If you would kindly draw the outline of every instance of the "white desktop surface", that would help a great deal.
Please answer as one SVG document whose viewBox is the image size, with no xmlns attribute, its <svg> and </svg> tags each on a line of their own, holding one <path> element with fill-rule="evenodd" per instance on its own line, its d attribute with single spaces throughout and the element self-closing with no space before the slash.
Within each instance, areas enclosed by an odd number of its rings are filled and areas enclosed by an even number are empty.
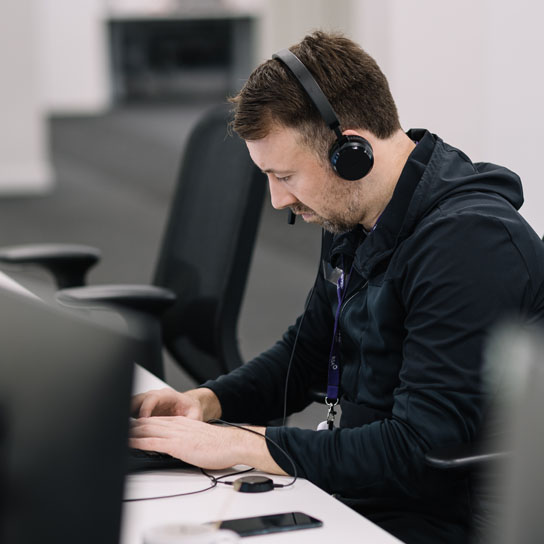
<svg viewBox="0 0 544 544">
<path fill-rule="evenodd" d="M 0 271 L 0 288 L 4 289 L 8 291 L 28 297 L 36 300 L 40 300 L 40 298 L 7 275 L 4 272 Z"/>
<path fill-rule="evenodd" d="M 202 523 L 225 519 L 294 511 L 301 511 L 323 521 L 323 527 L 244 538 L 242 542 L 249 544 L 253 542 L 311 543 L 350 542 L 366 542 L 370 544 L 392 544 L 401 542 L 306 480 L 298 479 L 293 486 L 262 493 L 252 494 L 236 492 L 231 487 L 219 484 L 216 488 L 195 495 L 124 503 L 120 544 L 142 544 L 144 531 L 154 526 L 173 523 Z M 147 497 L 172 494 L 201 489 L 210 485 L 210 480 L 196 469 L 179 470 L 175 469 L 128 475 L 125 497 Z M 137 367 L 134 391 L 138 392 L 166 385 L 152 375 Z M 276 483 L 289 483 L 290 477 L 272 476 Z"/>
</svg>

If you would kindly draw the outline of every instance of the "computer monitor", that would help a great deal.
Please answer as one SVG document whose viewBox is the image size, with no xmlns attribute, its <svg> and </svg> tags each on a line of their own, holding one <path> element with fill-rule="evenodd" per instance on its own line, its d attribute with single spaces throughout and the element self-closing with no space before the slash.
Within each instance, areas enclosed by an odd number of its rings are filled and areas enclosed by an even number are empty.
<svg viewBox="0 0 544 544">
<path fill-rule="evenodd" d="M 53 307 L 3 285 L 0 293 L 0 542 L 26 544 L 41 542 L 58 544 L 117 543 L 119 538 L 128 431 L 128 421 L 132 376 L 132 358 L 137 342 L 121 331 L 102 326 L 72 312 Z"/>
</svg>

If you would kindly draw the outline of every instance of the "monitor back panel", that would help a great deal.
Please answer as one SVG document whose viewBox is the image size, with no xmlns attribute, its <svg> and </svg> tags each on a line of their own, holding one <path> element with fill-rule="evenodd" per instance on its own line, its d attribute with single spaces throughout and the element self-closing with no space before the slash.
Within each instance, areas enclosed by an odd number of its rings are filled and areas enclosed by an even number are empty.
<svg viewBox="0 0 544 544">
<path fill-rule="evenodd" d="M 57 544 L 118 543 L 125 468 L 129 405 L 133 366 L 129 354 L 134 352 L 134 341 L 121 332 L 105 328 L 73 314 L 0 290 L 0 499 L 1 541 L 20 544 L 40 542 Z"/>
</svg>

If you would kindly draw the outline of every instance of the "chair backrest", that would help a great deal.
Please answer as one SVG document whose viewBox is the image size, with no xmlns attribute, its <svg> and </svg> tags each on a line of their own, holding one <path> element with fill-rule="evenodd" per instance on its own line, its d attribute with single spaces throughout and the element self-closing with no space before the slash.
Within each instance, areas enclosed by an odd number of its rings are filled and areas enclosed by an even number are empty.
<svg viewBox="0 0 544 544">
<path fill-rule="evenodd" d="M 488 350 L 489 354 L 487 364 L 488 379 L 496 396 L 493 402 L 496 422 L 500 427 L 501 434 L 494 440 L 499 451 L 507 451 L 509 454 L 495 472 L 491 473 L 493 479 L 489 481 L 493 501 L 487 505 L 482 542 L 498 544 L 544 542 L 544 529 L 541 500 L 544 495 L 544 472 L 541 467 L 544 456 L 544 427 L 541 419 L 544 408 L 544 324 L 540 321 L 530 325 L 520 322 L 505 323 L 491 336 Z"/>
<path fill-rule="evenodd" d="M 174 290 L 178 297 L 175 305 L 164 314 L 163 323 L 164 343 L 169 352 L 189 375 L 200 382 L 217 376 L 239 366 L 241 362 L 236 335 L 237 323 L 260 217 L 266 185 L 262 174 L 251 161 L 245 143 L 234 134 L 229 134 L 230 108 L 225 104 L 206 113 L 190 134 L 181 165 L 177 188 L 172 204 L 154 280 L 154 284 Z"/>
</svg>

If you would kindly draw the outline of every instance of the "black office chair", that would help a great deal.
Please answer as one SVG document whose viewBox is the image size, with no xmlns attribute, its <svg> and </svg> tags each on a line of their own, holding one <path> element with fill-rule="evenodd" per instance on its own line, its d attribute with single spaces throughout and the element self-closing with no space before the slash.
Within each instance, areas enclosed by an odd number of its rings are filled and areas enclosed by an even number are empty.
<svg viewBox="0 0 544 544">
<path fill-rule="evenodd" d="M 447 473 L 453 478 L 467 478 L 470 486 L 472 503 L 473 525 L 472 544 L 487 542 L 486 535 L 491 534 L 498 521 L 498 515 L 502 492 L 500 488 L 504 473 L 508 471 L 514 458 L 511 414 L 514 410 L 514 398 L 520 394 L 516 382 L 515 375 L 520 372 L 520 366 L 532 351 L 534 339 L 538 339 L 538 346 L 542 346 L 541 337 L 542 329 L 514 322 L 502 324 L 492 331 L 486 361 L 485 384 L 487 392 L 487 406 L 484 412 L 484 422 L 481 427 L 480 435 L 476 441 L 432 450 L 426 453 L 425 462 L 430 468 Z"/>
<path fill-rule="evenodd" d="M 472 523 L 470 544 L 477 544 L 486 542 L 485 535 L 489 533 L 496 522 L 496 511 L 500 498 L 497 492 L 497 480 L 511 458 L 512 453 L 498 435 L 494 438 L 490 437 L 471 443 L 460 444 L 432 450 L 425 454 L 425 463 L 431 468 L 448 474 L 451 479 L 464 478 L 468 479 L 471 495 Z"/>
<path fill-rule="evenodd" d="M 152 286 L 101 285 L 82 287 L 86 273 L 98 261 L 99 251 L 85 246 L 55 244 L 0 248 L 0 263 L 40 265 L 54 275 L 58 288 L 57 299 L 66 305 L 89 307 L 107 305 L 121 310 L 128 307 L 142 318 L 136 327 L 149 337 L 150 348 L 141 364 L 159 376 L 163 376 L 162 357 L 162 342 L 173 357 L 189 375 L 199 383 L 242 365 L 236 334 L 236 328 L 262 208 L 266 185 L 263 174 L 253 165 L 244 142 L 236 136 L 229 134 L 230 109 L 226 104 L 209 110 L 194 128 L 188 139 Z"/>
</svg>

